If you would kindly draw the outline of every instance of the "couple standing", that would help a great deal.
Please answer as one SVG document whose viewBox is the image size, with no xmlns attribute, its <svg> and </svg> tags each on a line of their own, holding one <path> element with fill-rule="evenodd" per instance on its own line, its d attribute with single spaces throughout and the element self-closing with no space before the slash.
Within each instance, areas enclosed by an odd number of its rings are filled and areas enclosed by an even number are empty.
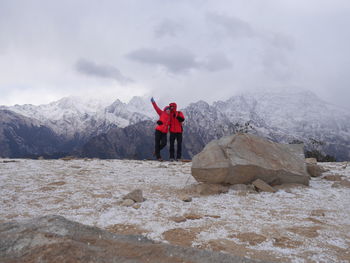
<svg viewBox="0 0 350 263">
<path fill-rule="evenodd" d="M 153 97 L 150 99 L 155 110 L 159 116 L 157 123 L 155 134 L 155 155 L 158 161 L 162 161 L 160 151 L 166 146 L 167 142 L 167 134 L 170 130 L 170 147 L 169 151 L 170 155 L 170 161 L 181 159 L 182 151 L 182 135 L 183 129 L 182 124 L 185 119 L 183 114 L 181 111 L 177 111 L 177 103 L 171 103 L 162 110 L 158 106 L 155 101 Z M 177 145 L 176 158 L 175 157 L 175 140 L 177 141 Z"/>
</svg>

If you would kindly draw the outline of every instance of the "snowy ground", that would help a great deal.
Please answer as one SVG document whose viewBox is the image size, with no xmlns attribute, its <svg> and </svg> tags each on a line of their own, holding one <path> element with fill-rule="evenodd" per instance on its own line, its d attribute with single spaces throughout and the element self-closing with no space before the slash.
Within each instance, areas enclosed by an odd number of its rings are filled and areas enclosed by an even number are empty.
<svg viewBox="0 0 350 263">
<path fill-rule="evenodd" d="M 308 188 L 298 188 L 280 190 L 276 193 L 245 194 L 231 189 L 228 193 L 211 196 L 194 196 L 192 202 L 183 202 L 180 197 L 185 193 L 190 193 L 196 183 L 190 174 L 191 163 L 175 163 L 147 161 L 119 160 L 17 160 L 10 162 L 0 158 L 0 222 L 28 218 L 50 214 L 57 214 L 79 222 L 104 228 L 117 233 L 142 234 L 156 241 L 163 241 L 175 244 L 215 250 L 253 258 L 284 262 L 350 262 L 350 188 L 344 186 L 332 187 L 335 182 L 321 178 L 313 178 Z M 146 199 L 139 208 L 120 206 L 120 197 L 137 188 L 142 189 Z M 331 170 L 324 175 L 339 175 L 337 180 L 350 180 L 350 163 L 325 163 L 324 167 Z M 188 217 L 185 222 L 175 223 L 172 218 L 181 216 Z"/>
</svg>

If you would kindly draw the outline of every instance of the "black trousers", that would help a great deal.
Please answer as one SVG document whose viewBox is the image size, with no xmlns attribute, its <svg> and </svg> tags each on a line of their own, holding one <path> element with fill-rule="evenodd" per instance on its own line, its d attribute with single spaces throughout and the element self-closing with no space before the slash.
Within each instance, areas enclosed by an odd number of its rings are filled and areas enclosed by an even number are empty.
<svg viewBox="0 0 350 263">
<path fill-rule="evenodd" d="M 174 159 L 175 153 L 175 139 L 177 142 L 177 148 L 176 155 L 176 159 L 181 159 L 182 153 L 182 133 L 170 133 L 170 159 Z"/>
<path fill-rule="evenodd" d="M 155 154 L 157 159 L 159 159 L 161 158 L 160 151 L 166 146 L 167 142 L 167 134 L 161 132 L 157 130 L 155 132 Z"/>
</svg>

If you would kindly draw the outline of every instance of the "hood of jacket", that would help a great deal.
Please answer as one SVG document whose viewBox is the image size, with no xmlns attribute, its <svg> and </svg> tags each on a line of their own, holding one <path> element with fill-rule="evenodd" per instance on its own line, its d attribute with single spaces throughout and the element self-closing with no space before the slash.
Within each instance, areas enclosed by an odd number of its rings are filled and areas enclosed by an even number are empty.
<svg viewBox="0 0 350 263">
<path fill-rule="evenodd" d="M 170 103 L 169 106 L 172 107 L 173 107 L 173 111 L 176 111 L 177 109 L 177 105 L 174 101 L 173 103 Z"/>
</svg>

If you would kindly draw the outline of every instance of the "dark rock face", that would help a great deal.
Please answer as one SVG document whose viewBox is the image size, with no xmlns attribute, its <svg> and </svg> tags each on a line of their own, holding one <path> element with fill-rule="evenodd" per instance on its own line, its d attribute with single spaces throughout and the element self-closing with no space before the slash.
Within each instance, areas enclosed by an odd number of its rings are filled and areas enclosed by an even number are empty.
<svg viewBox="0 0 350 263">
<path fill-rule="evenodd" d="M 36 157 L 42 155 L 57 157 L 64 155 L 65 146 L 64 148 L 65 141 L 61 137 L 57 135 L 49 128 L 42 125 L 37 121 L 23 116 L 7 110 L 0 110 L 0 157 L 8 157 L 12 158 L 25 157 Z"/>
<path fill-rule="evenodd" d="M 105 159 L 116 158 L 143 159 L 149 159 L 153 158 L 154 144 L 154 123 L 151 121 L 144 121 L 124 128 L 113 128 L 106 133 L 96 136 L 91 139 L 82 147 L 80 155 L 83 157 L 96 157 Z"/>
<path fill-rule="evenodd" d="M 86 226 L 66 219 L 59 216 L 46 216 L 20 223 L 16 222 L 12 222 L 0 224 L 0 262 L 6 263 L 19 262 L 73 262 L 82 263 L 109 262 L 122 263 L 165 262 L 169 263 L 176 262 L 182 262 L 205 263 L 214 262 L 241 263 L 258 262 L 255 261 L 220 253 L 156 243 L 141 236 L 126 236 L 113 234 L 95 227 Z"/>
<path fill-rule="evenodd" d="M 141 159 L 154 159 L 153 153 L 154 151 L 154 141 L 155 123 L 151 121 L 143 121 L 136 124 L 128 126 L 125 128 L 113 128 L 105 134 L 102 134 L 94 137 L 83 146 L 80 155 L 83 157 L 96 157 L 105 159 L 114 158 Z M 169 153 L 168 146 L 169 148 L 169 140 L 166 148 L 163 149 L 161 153 L 163 158 L 167 158 Z M 188 158 L 189 156 L 185 146 L 183 149 L 183 157 Z"/>
</svg>

